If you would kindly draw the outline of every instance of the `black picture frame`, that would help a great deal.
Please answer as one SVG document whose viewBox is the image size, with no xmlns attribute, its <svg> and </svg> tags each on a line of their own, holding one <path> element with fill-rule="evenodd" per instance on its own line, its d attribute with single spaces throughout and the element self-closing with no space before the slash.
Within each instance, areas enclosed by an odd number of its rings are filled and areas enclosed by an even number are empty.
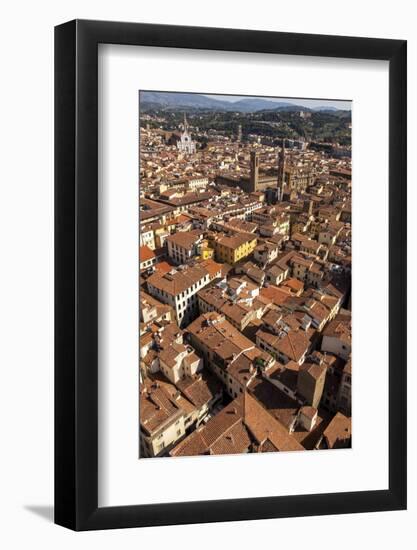
<svg viewBox="0 0 417 550">
<path fill-rule="evenodd" d="M 55 523 L 76 530 L 86 530 L 257 519 L 406 509 L 406 41 L 212 28 L 204 28 L 96 21 L 75 20 L 55 27 Z M 97 347 L 98 317 L 98 45 L 108 43 L 196 49 L 380 60 L 389 61 L 389 404 L 389 488 L 385 490 L 176 503 L 110 507 L 98 507 L 98 351 Z"/>
</svg>

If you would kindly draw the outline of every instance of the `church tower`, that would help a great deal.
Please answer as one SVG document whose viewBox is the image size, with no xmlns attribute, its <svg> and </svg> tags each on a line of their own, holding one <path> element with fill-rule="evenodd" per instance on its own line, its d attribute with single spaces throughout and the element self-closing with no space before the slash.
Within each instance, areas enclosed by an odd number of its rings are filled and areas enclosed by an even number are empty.
<svg viewBox="0 0 417 550">
<path fill-rule="evenodd" d="M 285 138 L 282 141 L 282 146 L 280 151 L 277 157 L 278 166 L 277 185 L 277 198 L 278 202 L 282 201 L 284 191 L 285 183 Z"/>
<path fill-rule="evenodd" d="M 257 191 L 259 175 L 259 157 L 257 152 L 255 151 L 251 151 L 250 154 L 250 192 L 254 192 Z"/>
</svg>

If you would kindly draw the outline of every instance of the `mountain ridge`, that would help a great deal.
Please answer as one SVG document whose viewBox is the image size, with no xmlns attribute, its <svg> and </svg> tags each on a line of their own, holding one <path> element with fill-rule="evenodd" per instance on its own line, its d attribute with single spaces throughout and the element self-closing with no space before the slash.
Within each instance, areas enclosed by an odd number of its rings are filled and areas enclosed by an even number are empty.
<svg viewBox="0 0 417 550">
<path fill-rule="evenodd" d="M 140 101 L 142 104 L 142 108 L 156 108 L 159 106 L 164 109 L 181 108 L 189 108 L 198 109 L 248 113 L 268 110 L 271 111 L 302 111 L 311 112 L 326 111 L 335 112 L 345 110 L 330 106 L 319 106 L 312 108 L 283 101 L 276 102 L 262 98 L 252 98 L 250 97 L 231 102 L 219 99 L 215 99 L 204 95 L 195 93 L 167 92 L 150 92 L 144 91 L 140 93 Z"/>
</svg>

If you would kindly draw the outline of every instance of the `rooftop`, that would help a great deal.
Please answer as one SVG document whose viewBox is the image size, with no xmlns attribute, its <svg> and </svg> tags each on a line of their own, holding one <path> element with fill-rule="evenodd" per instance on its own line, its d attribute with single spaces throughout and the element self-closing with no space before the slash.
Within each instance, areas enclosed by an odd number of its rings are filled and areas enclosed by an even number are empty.
<svg viewBox="0 0 417 550">
<path fill-rule="evenodd" d="M 167 273 L 162 274 L 157 271 L 147 279 L 147 283 L 173 296 L 177 296 L 182 292 L 190 288 L 195 284 L 209 275 L 206 269 L 197 264 L 193 266 L 185 267 L 180 270 L 174 269 Z"/>
</svg>

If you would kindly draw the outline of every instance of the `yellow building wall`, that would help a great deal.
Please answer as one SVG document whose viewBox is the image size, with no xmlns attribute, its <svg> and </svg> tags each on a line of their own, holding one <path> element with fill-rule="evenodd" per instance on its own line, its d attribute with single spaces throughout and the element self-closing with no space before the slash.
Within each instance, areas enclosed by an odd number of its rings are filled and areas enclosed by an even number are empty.
<svg viewBox="0 0 417 550">
<path fill-rule="evenodd" d="M 211 248 L 203 248 L 201 252 L 201 259 L 205 260 L 208 259 L 212 259 L 214 255 L 214 250 Z"/>
<path fill-rule="evenodd" d="M 233 249 L 226 247 L 220 243 L 215 243 L 216 249 L 216 259 L 221 262 L 225 262 L 231 265 L 233 265 L 253 252 L 257 244 L 257 240 L 253 238 L 253 240 L 243 244 L 235 249 Z"/>
</svg>

